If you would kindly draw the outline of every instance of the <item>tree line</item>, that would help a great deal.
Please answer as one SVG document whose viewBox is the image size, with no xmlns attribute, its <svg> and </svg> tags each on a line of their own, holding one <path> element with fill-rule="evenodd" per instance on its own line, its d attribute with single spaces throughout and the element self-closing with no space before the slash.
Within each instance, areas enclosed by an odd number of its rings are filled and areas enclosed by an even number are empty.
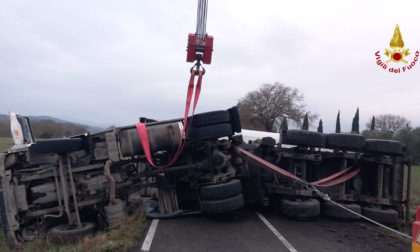
<svg viewBox="0 0 420 252">
<path fill-rule="evenodd" d="M 406 118 L 400 115 L 388 114 L 373 115 L 371 121 L 366 123 L 366 129 L 359 133 L 359 109 L 358 107 L 352 125 L 352 133 L 364 135 L 365 139 L 374 139 L 395 140 L 401 142 L 404 146 L 411 160 L 415 164 L 420 164 L 420 127 L 414 128 L 410 126 L 410 121 Z M 340 112 L 338 112 L 336 124 L 336 133 L 341 133 L 340 128 Z"/>
<path fill-rule="evenodd" d="M 35 138 L 42 139 L 55 138 L 68 137 L 74 135 L 81 134 L 87 132 L 87 128 L 83 126 L 70 123 L 60 123 L 53 120 L 39 120 L 35 121 L 31 121 L 31 125 L 33 133 Z M 10 123 L 9 120 L 0 120 L 0 137 L 11 137 Z"/>
</svg>

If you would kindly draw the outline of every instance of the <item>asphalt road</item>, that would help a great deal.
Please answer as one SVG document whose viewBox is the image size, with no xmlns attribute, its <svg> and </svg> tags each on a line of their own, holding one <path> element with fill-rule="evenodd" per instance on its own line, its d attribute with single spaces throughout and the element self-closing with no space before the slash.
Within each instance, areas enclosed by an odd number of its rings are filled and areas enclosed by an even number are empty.
<svg viewBox="0 0 420 252">
<path fill-rule="evenodd" d="M 397 238 L 397 236 L 381 230 L 370 224 L 362 221 L 350 222 L 343 222 L 321 217 L 314 220 L 305 222 L 293 220 L 280 215 L 276 215 L 268 211 L 257 211 L 248 207 L 228 214 L 215 216 L 203 215 L 196 215 L 173 219 L 155 220 L 150 228 L 146 229 L 142 239 L 137 247 L 129 251 L 145 251 L 156 252 L 167 251 L 233 252 L 237 251 L 292 252 L 296 251 L 303 252 L 325 251 L 350 252 L 360 251 L 401 252 L 411 250 L 411 241 Z M 156 230 L 152 236 L 151 231 Z"/>
</svg>

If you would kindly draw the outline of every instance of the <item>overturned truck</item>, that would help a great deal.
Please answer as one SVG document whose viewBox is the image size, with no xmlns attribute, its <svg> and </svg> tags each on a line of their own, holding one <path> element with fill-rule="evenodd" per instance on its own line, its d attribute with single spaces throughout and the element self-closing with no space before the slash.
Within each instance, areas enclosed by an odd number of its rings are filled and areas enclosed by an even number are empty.
<svg viewBox="0 0 420 252">
<path fill-rule="evenodd" d="M 11 114 L 12 133 L 14 137 L 15 145 L 5 152 L 0 154 L 0 202 L 3 226 L 6 237 L 17 242 L 30 241 L 40 236 L 58 237 L 62 240 L 71 239 L 101 228 L 111 228 L 120 224 L 131 213 L 143 208 L 153 207 L 151 199 L 157 199 L 159 212 L 151 212 L 149 216 L 161 218 L 203 212 L 212 214 L 227 212 L 243 207 L 244 203 L 240 181 L 236 179 L 243 170 L 242 159 L 232 157 L 231 141 L 227 138 L 241 130 L 237 111 L 235 107 L 229 110 L 217 111 L 195 115 L 189 126 L 187 139 L 183 139 L 184 147 L 175 163 L 168 168 L 160 169 L 152 167 L 147 160 L 135 125 L 93 134 L 86 134 L 65 138 L 34 141 L 28 118 L 20 115 Z M 153 162 L 159 167 L 168 163 L 177 151 L 183 126 L 182 119 L 176 119 L 162 122 L 146 122 Z"/>
<path fill-rule="evenodd" d="M 146 126 L 153 165 L 149 162 L 135 125 L 97 133 L 88 133 L 67 138 L 34 141 L 28 117 L 11 113 L 12 134 L 16 144 L 0 155 L 0 203 L 3 227 L 6 237 L 16 243 L 30 241 L 38 237 L 58 238 L 62 241 L 71 240 L 90 232 L 118 226 L 132 213 L 146 211 L 150 218 L 166 218 L 197 213 L 216 214 L 228 212 L 241 208 L 247 203 L 269 206 L 290 217 L 300 219 L 309 219 L 317 216 L 322 212 L 328 216 L 343 219 L 355 219 L 360 218 L 325 200 L 310 187 L 257 163 L 250 163 L 237 151 L 239 147 L 271 164 L 281 168 L 302 181 L 313 182 L 341 172 L 345 179 L 334 185 L 320 186 L 321 190 L 334 200 L 354 211 L 365 215 L 388 225 L 395 225 L 398 219 L 403 217 L 403 193 L 404 153 L 402 145 L 395 141 L 364 139 L 361 135 L 341 134 L 324 134 L 308 131 L 292 130 L 281 132 L 281 140 L 264 136 L 260 141 L 243 143 L 237 107 L 226 110 L 214 111 L 196 115 L 188 120 L 178 119 L 157 122 L 142 118 Z M 162 168 L 172 160 L 177 155 L 176 161 L 168 167 Z M 182 138 L 183 126 L 187 134 Z M 178 153 L 179 145 L 183 146 L 182 151 Z"/>
<path fill-rule="evenodd" d="M 250 202 L 257 202 L 274 205 L 276 210 L 290 217 L 301 219 L 308 219 L 318 216 L 321 212 L 326 216 L 344 220 L 353 220 L 360 219 L 360 215 L 389 226 L 396 226 L 399 219 L 404 219 L 404 210 L 408 209 L 408 199 L 403 195 L 404 189 L 404 166 L 408 163 L 404 146 L 398 141 L 378 139 L 365 139 L 362 135 L 340 133 L 324 134 L 316 132 L 296 130 L 281 131 L 281 143 L 278 147 L 274 138 L 264 138 L 257 144 L 244 144 L 243 147 L 256 155 L 285 170 L 308 183 L 303 183 L 262 169 L 258 166 L 252 165 L 248 167 L 250 176 L 243 179 L 245 199 Z"/>
</svg>

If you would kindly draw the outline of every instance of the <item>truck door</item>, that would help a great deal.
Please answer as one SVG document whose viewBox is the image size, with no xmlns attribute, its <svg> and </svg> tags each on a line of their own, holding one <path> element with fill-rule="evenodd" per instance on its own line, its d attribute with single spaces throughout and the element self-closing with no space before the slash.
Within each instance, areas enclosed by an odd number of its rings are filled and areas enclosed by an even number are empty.
<svg viewBox="0 0 420 252">
<path fill-rule="evenodd" d="M 29 118 L 25 116 L 10 112 L 9 111 L 11 126 L 11 131 L 13 139 L 15 145 L 24 144 L 31 144 L 35 142 L 30 124 Z"/>
</svg>

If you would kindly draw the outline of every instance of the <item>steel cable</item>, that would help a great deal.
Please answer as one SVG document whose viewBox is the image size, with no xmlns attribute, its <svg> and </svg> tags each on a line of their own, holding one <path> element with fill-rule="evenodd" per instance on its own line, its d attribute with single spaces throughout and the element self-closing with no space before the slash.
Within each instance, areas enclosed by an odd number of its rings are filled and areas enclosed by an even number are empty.
<svg viewBox="0 0 420 252">
<path fill-rule="evenodd" d="M 317 193 L 321 198 L 328 202 L 330 202 L 345 210 L 362 218 L 370 222 L 397 234 L 409 239 L 412 239 L 412 237 L 404 233 L 398 231 L 382 224 L 378 222 L 360 214 L 350 209 L 349 209 L 338 203 L 333 201 L 328 195 L 320 191 L 314 186 L 313 186 L 309 189 L 311 189 Z"/>
<path fill-rule="evenodd" d="M 206 30 L 207 12 L 208 0 L 199 0 L 198 3 L 197 15 L 197 19 L 196 34 L 198 39 L 205 39 L 206 34 Z"/>
</svg>

